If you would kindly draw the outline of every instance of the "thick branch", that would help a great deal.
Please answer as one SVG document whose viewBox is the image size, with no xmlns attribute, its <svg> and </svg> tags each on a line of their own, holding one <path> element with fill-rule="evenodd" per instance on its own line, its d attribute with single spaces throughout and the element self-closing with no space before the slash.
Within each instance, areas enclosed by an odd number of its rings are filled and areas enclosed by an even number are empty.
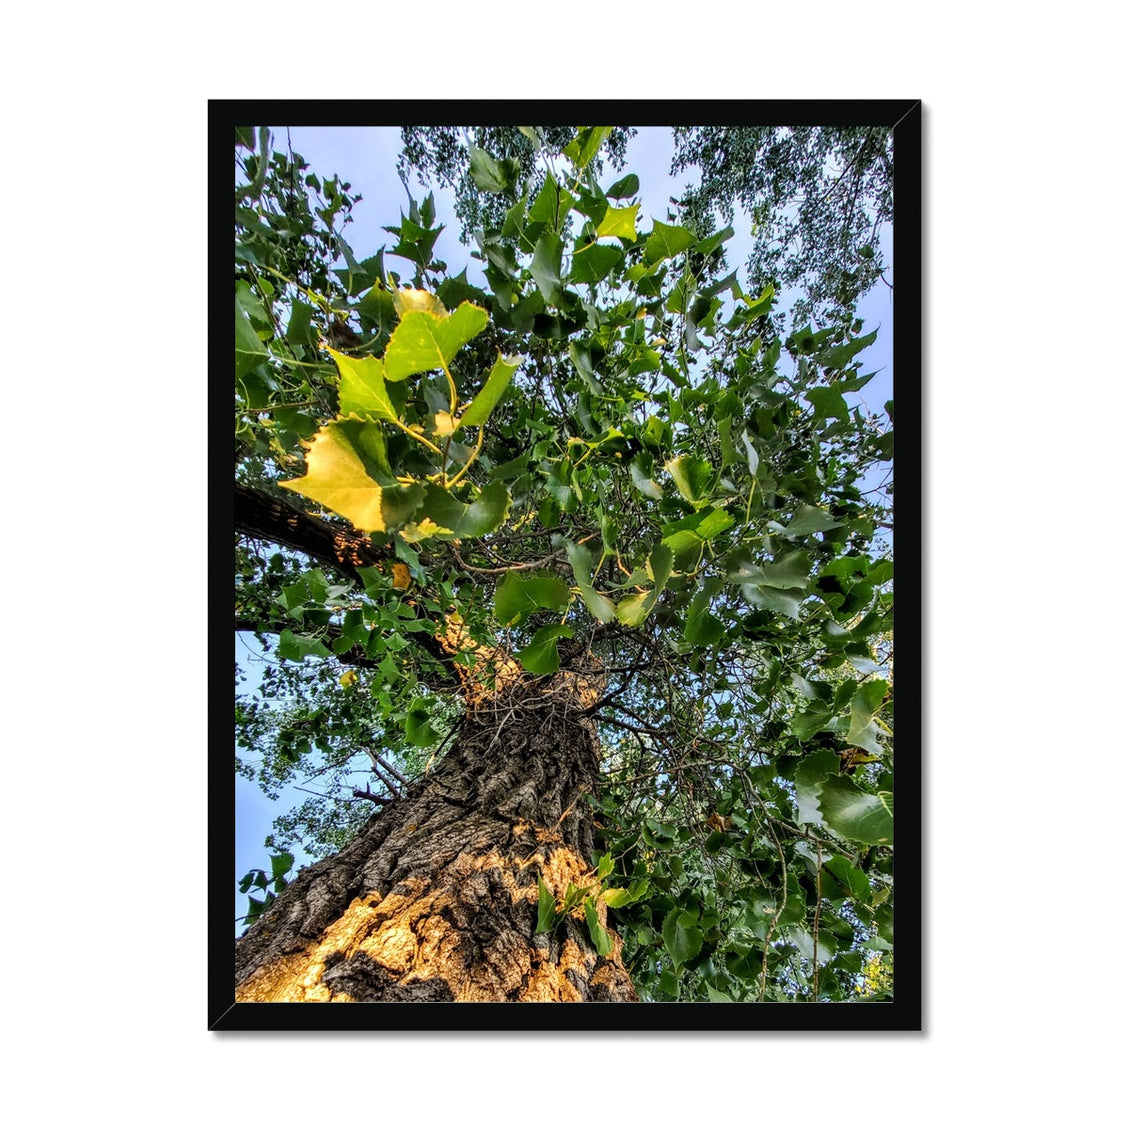
<svg viewBox="0 0 1129 1129">
<path fill-rule="evenodd" d="M 235 530 L 246 537 L 272 542 L 300 552 L 334 570 L 348 579 L 363 583 L 358 570 L 363 567 L 378 567 L 393 556 L 389 548 L 376 546 L 366 535 L 342 527 L 307 513 L 292 503 L 236 481 L 235 488 Z M 414 641 L 429 654 L 450 666 L 451 654 L 438 639 L 421 632 L 413 636 Z"/>
<path fill-rule="evenodd" d="M 235 488 L 235 530 L 251 538 L 266 540 L 301 552 L 354 579 L 360 580 L 359 567 L 372 567 L 391 558 L 390 550 L 375 545 L 363 534 L 348 530 L 305 512 L 291 503 L 236 481 Z"/>
</svg>

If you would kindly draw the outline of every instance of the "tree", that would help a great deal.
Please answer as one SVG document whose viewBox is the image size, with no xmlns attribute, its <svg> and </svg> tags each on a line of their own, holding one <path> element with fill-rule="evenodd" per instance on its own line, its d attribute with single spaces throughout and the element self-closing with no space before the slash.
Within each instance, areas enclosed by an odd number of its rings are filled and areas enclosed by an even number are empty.
<svg viewBox="0 0 1129 1129">
<path fill-rule="evenodd" d="M 882 126 L 676 126 L 672 129 L 675 147 L 670 173 L 698 171 L 699 183 L 688 184 L 675 203 L 680 224 L 703 237 L 734 221 L 737 204 L 753 219 L 753 251 L 747 264 L 748 285 L 756 293 L 768 285 L 800 291 L 791 309 L 794 329 L 808 321 L 850 325 L 860 297 L 882 279 L 886 268 L 879 231 L 893 216 L 892 129 Z M 499 199 L 472 166 L 471 151 L 453 127 L 404 127 L 400 171 L 414 170 L 421 183 L 436 182 L 456 187 L 456 212 L 466 232 L 500 224 Z M 521 178 L 531 177 L 538 188 L 533 129 L 529 127 L 480 127 L 476 144 L 507 157 Z M 623 168 L 627 143 L 636 130 L 613 126 L 606 138 L 614 168 Z M 564 127 L 545 127 L 541 135 L 562 146 L 569 136 Z"/>
<path fill-rule="evenodd" d="M 869 486 L 892 455 L 889 424 L 851 401 L 868 380 L 856 357 L 871 339 L 840 324 L 779 337 L 772 322 L 773 288 L 747 295 L 734 275 L 716 276 L 726 230 L 702 238 L 685 226 L 640 217 L 635 173 L 603 186 L 594 161 L 609 128 L 585 127 L 539 152 L 547 169 L 534 193 L 510 160 L 473 147 L 467 157 L 499 223 L 476 234 L 486 289 L 435 262 L 435 201 L 410 202 L 386 247 L 359 261 L 335 228 L 352 207 L 347 185 L 309 175 L 295 194 L 302 158 L 272 153 L 266 133 L 239 129 L 236 246 L 236 629 L 254 631 L 272 658 L 261 694 L 241 695 L 236 717 L 245 771 L 271 789 L 300 772 L 323 780 L 321 803 L 279 828 L 276 850 L 296 841 L 337 852 L 298 873 L 236 943 L 238 1000 L 850 1000 L 888 964 L 892 938 L 892 563 L 880 549 L 886 494 Z M 323 270 L 336 249 L 346 265 Z"/>
</svg>

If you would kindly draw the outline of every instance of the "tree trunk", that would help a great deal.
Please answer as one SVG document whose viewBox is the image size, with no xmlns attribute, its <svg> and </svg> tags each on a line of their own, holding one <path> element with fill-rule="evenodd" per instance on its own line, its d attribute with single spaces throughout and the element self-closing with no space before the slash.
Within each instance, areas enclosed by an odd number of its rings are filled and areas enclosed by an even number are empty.
<svg viewBox="0 0 1129 1129">
<path fill-rule="evenodd" d="M 601 958 L 592 943 L 581 903 L 549 933 L 537 933 L 539 878 L 562 906 L 569 883 L 597 892 L 589 795 L 597 788 L 599 747 L 594 725 L 582 712 L 601 694 L 604 680 L 591 670 L 534 678 L 511 667 L 490 693 L 477 695 L 466 686 L 467 709 L 457 740 L 435 771 L 413 784 L 401 798 L 381 809 L 343 851 L 302 871 L 268 911 L 236 944 L 237 1001 L 634 1001 L 637 997 L 621 959 L 622 941 L 610 931 L 612 951 Z M 597 901 L 599 923 L 606 926 L 606 907 Z"/>
</svg>

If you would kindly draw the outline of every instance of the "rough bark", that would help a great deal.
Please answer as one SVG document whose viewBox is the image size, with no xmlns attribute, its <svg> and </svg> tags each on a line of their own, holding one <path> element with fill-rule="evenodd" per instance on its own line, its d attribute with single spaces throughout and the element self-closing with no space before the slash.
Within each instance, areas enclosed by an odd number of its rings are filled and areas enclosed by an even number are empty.
<svg viewBox="0 0 1129 1129">
<path fill-rule="evenodd" d="M 550 933 L 536 933 L 539 877 L 561 904 L 569 884 L 595 887 L 590 796 L 597 787 L 599 745 L 593 725 L 584 712 L 601 694 L 604 682 L 594 669 L 533 679 L 514 668 L 487 694 L 464 687 L 468 705 L 458 738 L 438 767 L 373 817 L 347 849 L 303 871 L 236 946 L 237 1001 L 632 1001 L 637 998 L 621 958 L 622 942 L 611 932 L 612 952 L 601 958 L 595 950 L 580 905 Z M 606 908 L 598 902 L 600 924 L 606 925 Z"/>
</svg>

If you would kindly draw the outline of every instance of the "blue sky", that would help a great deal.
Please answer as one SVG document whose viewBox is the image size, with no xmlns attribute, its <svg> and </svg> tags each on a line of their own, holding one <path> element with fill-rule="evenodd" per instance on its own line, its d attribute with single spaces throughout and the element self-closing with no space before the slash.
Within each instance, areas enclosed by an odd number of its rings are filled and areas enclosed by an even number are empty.
<svg viewBox="0 0 1129 1129">
<path fill-rule="evenodd" d="M 343 235 L 359 260 L 394 241 L 382 227 L 397 224 L 401 210 L 408 210 L 408 197 L 395 169 L 401 145 L 398 127 L 289 127 L 289 143 L 319 177 L 336 173 L 363 197 Z M 668 201 L 696 178 L 691 173 L 668 176 L 674 145 L 668 128 L 644 127 L 629 143 L 626 169 L 640 176 L 640 230 L 649 230 L 649 219 L 667 220 Z M 288 787 L 277 802 L 269 800 L 255 783 L 236 777 L 236 881 L 250 869 L 268 867 L 268 854 L 262 845 L 275 817 L 301 802 L 307 795 Z M 875 343 L 859 355 L 865 370 L 878 373 L 857 398 L 871 410 L 881 412 L 883 404 L 892 397 L 892 291 L 881 282 L 860 300 L 858 315 L 864 322 L 863 332 L 879 329 Z M 470 247 L 460 243 L 452 192 L 433 185 L 438 222 L 446 225 L 435 246 L 435 254 L 455 275 L 466 265 L 470 280 L 484 286 L 479 262 L 470 257 Z M 726 245 L 730 269 L 737 268 L 741 278 L 752 244 L 749 216 L 739 209 L 732 223 L 736 234 Z M 250 635 L 245 640 L 237 635 L 236 656 L 248 679 L 241 689 L 250 693 L 257 683 L 257 646 Z M 288 139 L 286 126 L 272 126 L 275 148 L 285 149 Z M 891 234 L 888 228 L 880 233 L 885 262 L 891 261 Z M 420 202 L 428 190 L 409 176 L 412 195 Z M 247 911 L 247 896 L 236 895 L 236 917 Z M 314 860 L 297 853 L 299 866 Z M 780 299 L 786 309 L 790 297 L 786 292 Z M 609 181 L 619 176 L 609 170 Z"/>
</svg>

